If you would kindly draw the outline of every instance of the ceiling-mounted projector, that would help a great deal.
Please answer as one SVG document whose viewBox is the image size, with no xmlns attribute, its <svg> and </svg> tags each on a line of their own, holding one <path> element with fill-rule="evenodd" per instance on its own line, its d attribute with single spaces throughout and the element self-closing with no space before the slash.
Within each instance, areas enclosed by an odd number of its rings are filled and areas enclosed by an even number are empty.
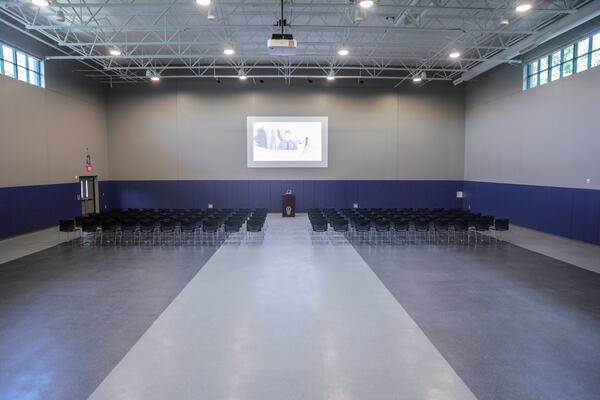
<svg viewBox="0 0 600 400">
<path fill-rule="evenodd" d="M 281 32 L 272 34 L 272 36 L 267 42 L 269 53 L 276 56 L 288 56 L 296 54 L 297 45 L 297 41 L 294 39 L 292 34 L 285 34 L 285 28 L 288 24 L 284 14 L 284 0 L 281 0 L 280 4 L 281 18 L 277 21 L 275 25 L 281 28 Z"/>
<path fill-rule="evenodd" d="M 269 49 L 269 53 L 273 55 L 295 55 L 297 47 L 297 42 L 291 34 L 273 34 L 271 38 L 267 43 Z"/>
</svg>

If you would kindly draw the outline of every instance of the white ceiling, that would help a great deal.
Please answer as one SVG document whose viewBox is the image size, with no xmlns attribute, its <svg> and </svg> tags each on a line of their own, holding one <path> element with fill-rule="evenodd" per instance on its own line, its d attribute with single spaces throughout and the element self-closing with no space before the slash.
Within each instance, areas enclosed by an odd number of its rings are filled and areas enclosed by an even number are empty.
<svg viewBox="0 0 600 400">
<path fill-rule="evenodd" d="M 512 47 L 541 35 L 562 19 L 574 17 L 594 0 L 532 0 L 533 9 L 524 13 L 515 12 L 517 0 L 380 0 L 371 8 L 362 10 L 350 0 L 285 0 L 285 17 L 290 25 L 286 32 L 293 34 L 298 43 L 297 55 L 286 57 L 270 56 L 265 41 L 280 28 L 274 26 L 280 16 L 280 1 L 242 0 L 213 0 L 210 7 L 200 6 L 193 0 L 54 0 L 48 8 L 38 8 L 30 0 L 0 1 L 0 18 L 56 45 L 64 55 L 49 57 L 47 62 L 57 59 L 76 59 L 85 63 L 82 67 L 90 78 L 112 83 L 145 81 L 149 69 L 162 77 L 221 78 L 236 77 L 241 69 L 251 77 L 292 79 L 324 76 L 332 71 L 338 77 L 387 80 L 392 87 L 424 72 L 427 80 L 459 80 L 469 69 L 471 78 L 475 69 L 507 62 L 520 62 L 507 56 Z M 452 50 L 462 53 L 458 60 L 450 60 L 448 55 Z M 118 48 L 123 54 L 119 57 L 109 56 L 109 49 Z M 224 56 L 224 47 L 232 47 L 237 52 L 232 56 Z M 336 53 L 343 46 L 351 53 L 343 57 Z M 56 15 L 64 12 L 65 22 L 58 22 Z M 356 21 L 356 13 L 363 11 L 363 21 Z M 212 21 L 207 18 L 209 11 L 217 17 Z M 500 24 L 503 19 L 508 19 L 509 25 Z"/>
</svg>

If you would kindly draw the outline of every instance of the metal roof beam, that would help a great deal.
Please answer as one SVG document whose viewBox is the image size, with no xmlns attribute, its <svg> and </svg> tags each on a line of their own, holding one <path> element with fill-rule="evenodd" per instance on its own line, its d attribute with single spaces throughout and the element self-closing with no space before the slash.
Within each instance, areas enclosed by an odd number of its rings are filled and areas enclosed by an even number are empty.
<svg viewBox="0 0 600 400">
<path fill-rule="evenodd" d="M 513 46 L 498 53 L 495 57 L 513 59 L 554 38 L 600 15 L 600 1 L 595 0 L 580 8 L 577 13 L 562 18 L 555 23 L 549 25 L 537 32 L 536 34 L 522 40 Z M 460 78 L 453 81 L 455 85 L 470 80 L 499 65 L 500 63 L 493 59 L 489 59 L 474 67 L 462 74 Z"/>
<path fill-rule="evenodd" d="M 407 9 L 420 11 L 429 10 L 466 11 L 481 12 L 514 11 L 514 7 L 508 5 L 512 2 L 503 2 L 504 6 L 500 7 L 492 6 L 451 6 L 408 4 L 399 3 L 397 4 L 379 4 L 368 11 L 370 13 L 376 13 L 380 11 L 390 12 L 402 9 Z M 54 2 L 51 6 L 66 9 L 80 9 L 83 7 L 90 9 L 99 8 L 128 8 L 132 9 L 139 8 L 145 9 L 158 8 L 164 9 L 164 3 L 158 2 L 113 2 L 109 1 L 105 2 Z M 241 7 L 255 8 L 266 8 L 271 9 L 277 13 L 280 2 L 232 2 L 220 0 L 218 6 L 224 8 L 230 7 L 237 9 Z M 356 5 L 348 3 L 316 3 L 300 2 L 294 1 L 289 7 L 296 9 L 308 8 L 313 9 L 350 9 Z M 576 9 L 555 7 L 557 8 L 533 8 L 530 12 L 545 13 L 553 13 L 568 14 L 573 13 Z M 173 6 L 186 6 L 192 8 L 198 8 L 193 2 L 188 0 L 180 0 L 173 2 Z M 0 6 L 9 7 L 14 7 L 21 6 L 23 2 L 15 1 L 0 1 Z"/>
<path fill-rule="evenodd" d="M 32 30 L 46 30 L 51 29 L 68 30 L 72 32 L 81 32 L 110 31 L 131 32 L 178 31 L 183 30 L 187 32 L 205 30 L 222 30 L 233 29 L 267 31 L 272 32 L 278 28 L 273 26 L 242 24 L 200 25 L 168 26 L 153 27 L 146 25 L 105 25 L 99 26 L 75 25 L 67 25 L 63 26 L 55 25 L 45 25 L 27 24 L 26 28 Z M 314 32 L 319 30 L 326 31 L 341 31 L 345 30 L 372 31 L 382 31 L 413 32 L 420 33 L 427 32 L 450 33 L 462 33 L 466 30 L 461 27 L 451 28 L 409 27 L 362 25 L 294 25 L 290 28 L 292 32 L 301 31 L 305 31 Z M 492 28 L 494 29 L 468 29 L 469 32 L 476 33 L 503 34 L 532 34 L 536 31 L 524 30 L 511 30 Z"/>
</svg>

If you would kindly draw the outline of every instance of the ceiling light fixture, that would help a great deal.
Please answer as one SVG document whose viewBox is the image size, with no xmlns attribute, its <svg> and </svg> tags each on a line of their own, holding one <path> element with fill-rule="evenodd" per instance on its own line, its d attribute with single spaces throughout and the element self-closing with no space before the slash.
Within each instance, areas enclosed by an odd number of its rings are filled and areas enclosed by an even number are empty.
<svg viewBox="0 0 600 400">
<path fill-rule="evenodd" d="M 343 56 L 345 56 L 349 54 L 349 51 L 347 49 L 343 48 L 338 51 L 338 55 Z"/>
<path fill-rule="evenodd" d="M 370 0 L 361 0 L 359 3 L 359 5 L 363 8 L 369 8 L 373 6 L 374 5 L 374 1 Z"/>
<path fill-rule="evenodd" d="M 147 69 L 145 75 L 147 79 L 148 77 L 151 81 L 155 81 L 155 82 L 160 80 L 160 75 L 158 74 L 154 71 L 150 69 Z"/>
<path fill-rule="evenodd" d="M 413 76 L 413 82 L 418 83 L 422 82 L 426 77 L 426 72 L 424 71 L 420 73 Z"/>
<path fill-rule="evenodd" d="M 208 10 L 207 17 L 207 18 L 209 21 L 213 21 L 217 19 L 217 17 L 213 6 L 211 5 Z"/>
<path fill-rule="evenodd" d="M 449 57 L 453 59 L 459 58 L 461 54 L 459 52 L 455 51 L 454 51 L 450 53 L 449 52 Z"/>
<path fill-rule="evenodd" d="M 516 7 L 515 10 L 518 12 L 524 12 L 529 11 L 532 7 L 531 3 L 527 2 L 519 2 Z"/>
<path fill-rule="evenodd" d="M 65 22 L 65 15 L 63 11 L 62 10 L 58 10 L 56 14 L 55 19 L 58 22 Z"/>
<path fill-rule="evenodd" d="M 201 6 L 209 6 L 211 4 L 211 0 L 196 0 L 196 3 Z"/>
<path fill-rule="evenodd" d="M 413 75 L 413 77 L 412 79 L 414 83 L 419 83 L 423 81 L 426 77 L 427 76 L 425 71 L 422 72 L 418 74 Z"/>
<path fill-rule="evenodd" d="M 358 24 L 366 19 L 366 10 L 361 7 L 357 4 L 355 4 L 355 5 L 352 9 L 352 16 L 354 24 Z"/>
<path fill-rule="evenodd" d="M 232 55 L 235 54 L 235 50 L 234 50 L 231 48 L 225 48 L 224 50 L 224 54 L 228 55 Z"/>
<path fill-rule="evenodd" d="M 48 7 L 49 5 L 49 1 L 45 0 L 32 0 L 32 3 L 37 6 L 40 7 Z"/>
<path fill-rule="evenodd" d="M 239 70 L 238 75 L 239 75 L 239 79 L 243 81 L 247 79 L 247 77 L 244 71 L 245 70 Z"/>
<path fill-rule="evenodd" d="M 335 80 L 335 73 L 332 71 L 330 71 L 326 79 L 330 81 L 331 81 Z"/>
<path fill-rule="evenodd" d="M 121 56 L 122 54 L 122 52 L 120 50 L 116 49 L 112 49 L 109 51 L 110 55 L 115 56 Z"/>
<path fill-rule="evenodd" d="M 505 26 L 510 24 L 510 23 L 509 19 L 505 18 L 504 18 L 500 20 L 500 25 L 505 25 Z"/>
</svg>

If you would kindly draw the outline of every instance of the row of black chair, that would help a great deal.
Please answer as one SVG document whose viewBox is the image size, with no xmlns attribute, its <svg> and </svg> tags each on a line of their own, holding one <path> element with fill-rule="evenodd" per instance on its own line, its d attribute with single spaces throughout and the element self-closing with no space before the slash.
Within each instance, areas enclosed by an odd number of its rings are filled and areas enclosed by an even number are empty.
<svg viewBox="0 0 600 400">
<path fill-rule="evenodd" d="M 321 210 L 319 209 L 308 209 L 308 217 L 314 232 L 326 232 L 329 225 L 336 232 L 345 233 L 349 231 L 349 226 L 348 219 L 339 214 L 336 210 L 330 209 Z"/>
<path fill-rule="evenodd" d="M 405 241 L 429 241 L 439 242 L 443 240 L 448 243 L 453 239 L 469 242 L 472 233 L 477 241 L 483 241 L 491 236 L 484 233 L 490 233 L 492 238 L 497 239 L 496 233 L 509 230 L 509 219 L 497 219 L 492 216 L 486 216 L 466 210 L 456 209 L 385 209 L 381 208 L 371 209 L 335 209 L 329 208 L 321 209 L 315 208 L 307 211 L 313 232 L 327 232 L 329 226 L 336 232 L 344 234 L 349 233 L 351 238 L 371 240 L 374 236 L 376 240 L 391 241 L 396 237 Z"/>
<path fill-rule="evenodd" d="M 201 243 L 214 244 L 232 235 L 240 232 L 245 224 L 248 232 L 258 232 L 262 231 L 267 212 L 265 208 L 253 210 L 244 207 L 243 209 L 195 209 L 189 210 L 157 209 L 130 209 L 126 210 L 114 209 L 107 212 L 81 217 L 77 217 L 73 220 L 62 220 L 59 224 L 60 232 L 81 232 L 87 240 L 82 242 L 111 244 L 134 243 L 155 244 L 197 242 L 199 238 Z"/>
</svg>

